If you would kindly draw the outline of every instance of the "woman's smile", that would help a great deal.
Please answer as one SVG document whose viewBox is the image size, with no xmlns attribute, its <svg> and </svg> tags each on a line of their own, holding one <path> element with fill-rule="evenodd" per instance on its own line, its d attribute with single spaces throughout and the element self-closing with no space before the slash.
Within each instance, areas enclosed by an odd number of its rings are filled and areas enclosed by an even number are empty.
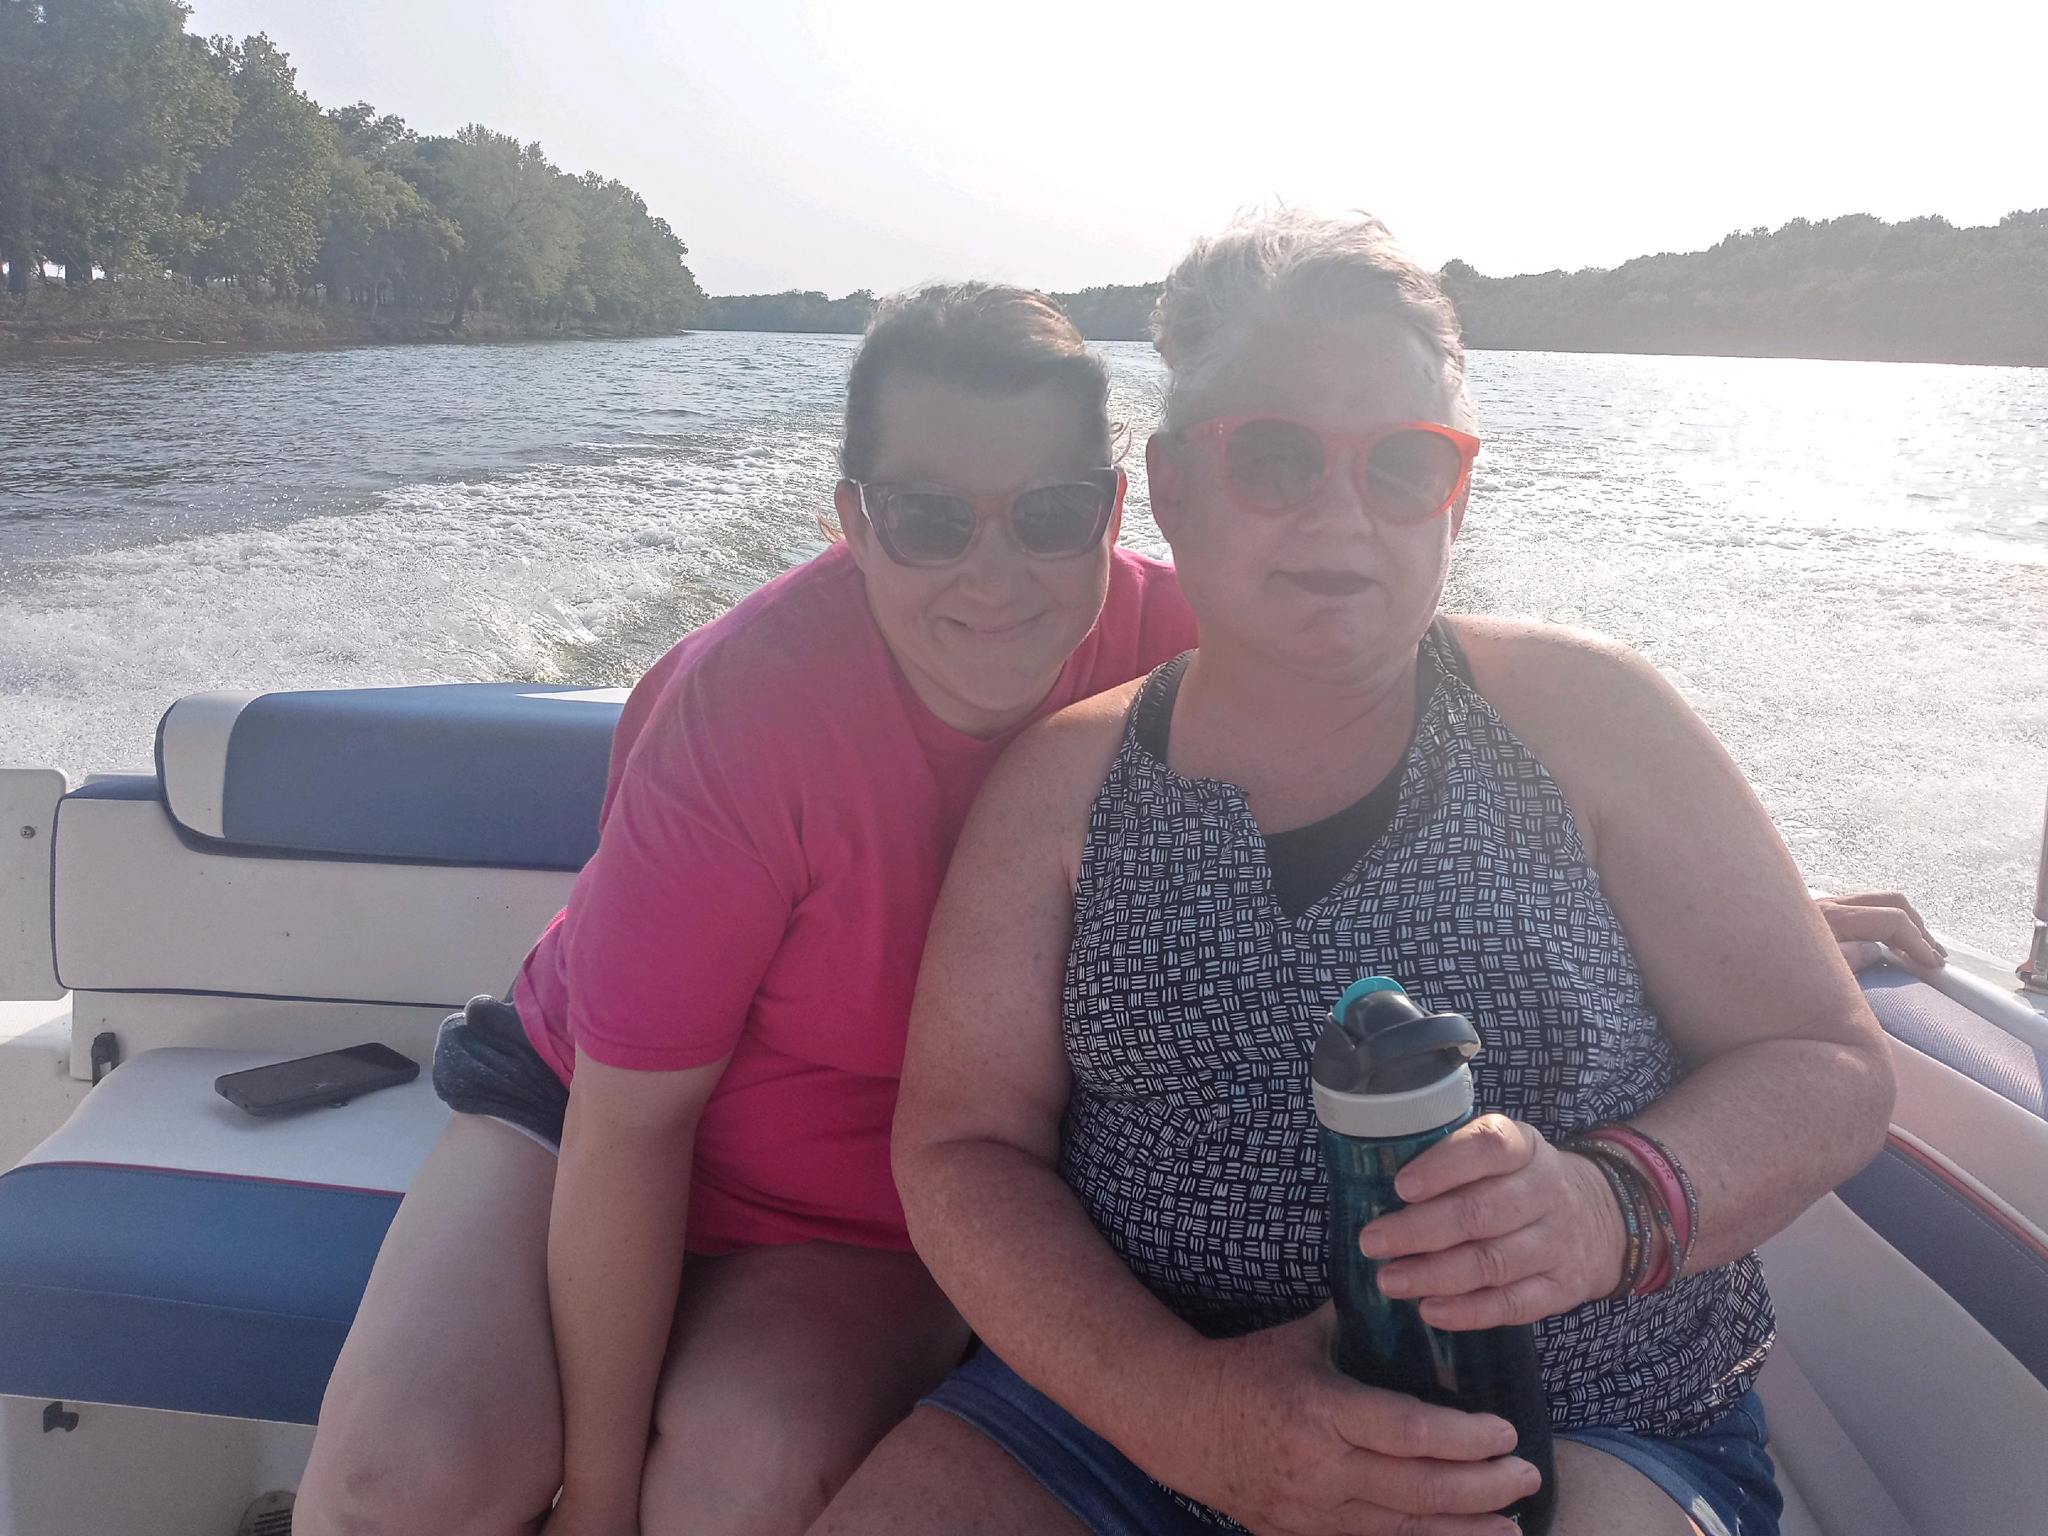
<svg viewBox="0 0 2048 1536">
<path fill-rule="evenodd" d="M 1037 626 L 1052 610 L 1041 609 L 1018 617 L 992 616 L 940 616 L 937 621 L 942 633 L 972 643 L 1000 644 L 1023 639 L 1032 634 Z"/>
</svg>

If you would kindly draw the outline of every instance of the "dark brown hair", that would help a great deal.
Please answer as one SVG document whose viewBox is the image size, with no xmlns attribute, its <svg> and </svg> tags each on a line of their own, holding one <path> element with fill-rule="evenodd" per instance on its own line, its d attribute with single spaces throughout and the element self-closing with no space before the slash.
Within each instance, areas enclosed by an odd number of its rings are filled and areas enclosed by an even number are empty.
<svg viewBox="0 0 2048 1536">
<path fill-rule="evenodd" d="M 928 285 L 883 299 L 876 308 L 848 376 L 840 472 L 857 481 L 872 473 L 881 433 L 883 381 L 892 376 L 911 374 L 978 392 L 1014 394 L 1049 385 L 1069 393 L 1081 412 L 1085 432 L 1100 441 L 1100 462 L 1108 464 L 1111 447 L 1107 372 L 1065 313 L 1046 295 L 1022 288 L 979 282 Z"/>
</svg>

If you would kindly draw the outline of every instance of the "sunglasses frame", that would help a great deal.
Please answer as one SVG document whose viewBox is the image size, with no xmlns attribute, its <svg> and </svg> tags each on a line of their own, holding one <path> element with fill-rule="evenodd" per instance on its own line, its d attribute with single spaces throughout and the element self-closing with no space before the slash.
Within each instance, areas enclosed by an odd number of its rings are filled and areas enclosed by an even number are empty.
<svg viewBox="0 0 2048 1536">
<path fill-rule="evenodd" d="M 1127 490 L 1127 476 L 1119 466 L 1106 467 L 1032 482 L 1010 492 L 976 497 L 941 487 L 889 482 L 864 482 L 846 477 L 838 483 L 852 491 L 863 516 L 885 554 L 897 565 L 918 569 L 944 569 L 966 560 L 981 540 L 990 522 L 999 516 L 1006 521 L 1011 541 L 1026 558 L 1048 562 L 1076 559 L 1098 548 L 1120 509 Z M 887 516 L 878 516 L 870 502 L 871 495 L 879 500 L 888 493 L 916 493 L 945 496 L 968 504 L 976 516 L 973 533 L 959 554 L 940 560 L 908 558 L 897 546 Z M 1033 492 L 1059 486 L 1084 484 L 1107 493 L 1090 540 L 1069 553 L 1047 554 L 1031 550 L 1017 534 L 1014 519 L 1017 501 Z"/>
<path fill-rule="evenodd" d="M 1449 441 L 1460 452 L 1460 472 L 1448 495 L 1429 516 L 1411 520 L 1387 517 L 1366 503 L 1371 516 L 1401 526 L 1420 526 L 1444 515 L 1469 488 L 1475 461 L 1481 446 L 1480 438 L 1440 423 L 1425 421 L 1397 422 L 1363 435 L 1330 431 L 1292 417 L 1270 413 L 1255 413 L 1211 419 L 1182 428 L 1178 437 L 1214 442 L 1221 484 L 1239 510 L 1251 516 L 1278 517 L 1293 515 L 1317 500 L 1328 487 L 1342 455 L 1331 450 L 1349 448 L 1355 476 L 1357 465 L 1369 460 L 1372 449 L 1393 436 L 1410 431 L 1425 431 Z M 1324 448 L 1323 474 L 1310 491 L 1289 506 L 1273 508 L 1248 504 L 1231 481 L 1227 447 L 1232 436 L 1244 426 L 1269 421 L 1294 427 L 1315 437 Z"/>
</svg>

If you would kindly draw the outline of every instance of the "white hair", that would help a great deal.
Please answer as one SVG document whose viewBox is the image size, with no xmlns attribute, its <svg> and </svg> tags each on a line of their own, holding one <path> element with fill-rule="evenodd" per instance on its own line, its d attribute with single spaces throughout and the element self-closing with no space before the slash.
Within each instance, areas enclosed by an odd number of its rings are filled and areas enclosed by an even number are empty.
<svg viewBox="0 0 2048 1536">
<path fill-rule="evenodd" d="M 1199 239 L 1166 279 L 1150 320 L 1154 344 L 1169 370 L 1165 422 L 1184 426 L 1190 401 L 1200 397 L 1245 333 L 1263 325 L 1305 320 L 1326 323 L 1373 314 L 1400 321 L 1420 336 L 1441 359 L 1445 379 L 1466 413 L 1464 354 L 1458 319 L 1435 276 L 1413 261 L 1379 220 L 1365 213 L 1335 218 L 1284 207 L 1241 216 L 1220 234 Z"/>
</svg>

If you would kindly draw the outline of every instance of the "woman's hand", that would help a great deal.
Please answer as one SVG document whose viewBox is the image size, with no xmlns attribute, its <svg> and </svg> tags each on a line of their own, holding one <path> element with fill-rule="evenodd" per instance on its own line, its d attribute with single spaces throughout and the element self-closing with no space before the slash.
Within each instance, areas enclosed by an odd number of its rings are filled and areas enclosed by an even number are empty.
<svg viewBox="0 0 2048 1536">
<path fill-rule="evenodd" d="M 1945 964 L 1947 953 L 1906 897 L 1899 892 L 1870 892 L 1818 898 L 1817 904 L 1845 958 L 1852 970 L 1860 970 L 1883 958 L 1876 945 L 1883 943 L 1919 965 L 1932 968 Z"/>
<path fill-rule="evenodd" d="M 1183 1398 L 1165 1403 L 1168 1451 L 1147 1461 L 1168 1485 L 1230 1514 L 1262 1536 L 1512 1536 L 1516 1525 L 1495 1513 L 1538 1487 L 1536 1468 L 1512 1455 L 1516 1433 L 1505 1419 L 1424 1404 L 1415 1398 L 1354 1383 L 1328 1364 L 1335 1314 L 1328 1305 L 1299 1321 L 1204 1346 L 1209 1374 Z"/>
<path fill-rule="evenodd" d="M 1363 1229 L 1358 1244 L 1367 1258 L 1384 1261 L 1377 1280 L 1385 1295 L 1417 1300 L 1425 1322 L 1450 1331 L 1538 1321 L 1612 1292 L 1620 1282 L 1626 1243 L 1625 1227 L 1611 1188 L 1595 1163 L 1551 1146 L 1533 1127 L 1498 1114 L 1479 1116 L 1410 1162 L 1396 1179 L 1396 1190 L 1408 1207 L 1378 1218 Z"/>
</svg>

